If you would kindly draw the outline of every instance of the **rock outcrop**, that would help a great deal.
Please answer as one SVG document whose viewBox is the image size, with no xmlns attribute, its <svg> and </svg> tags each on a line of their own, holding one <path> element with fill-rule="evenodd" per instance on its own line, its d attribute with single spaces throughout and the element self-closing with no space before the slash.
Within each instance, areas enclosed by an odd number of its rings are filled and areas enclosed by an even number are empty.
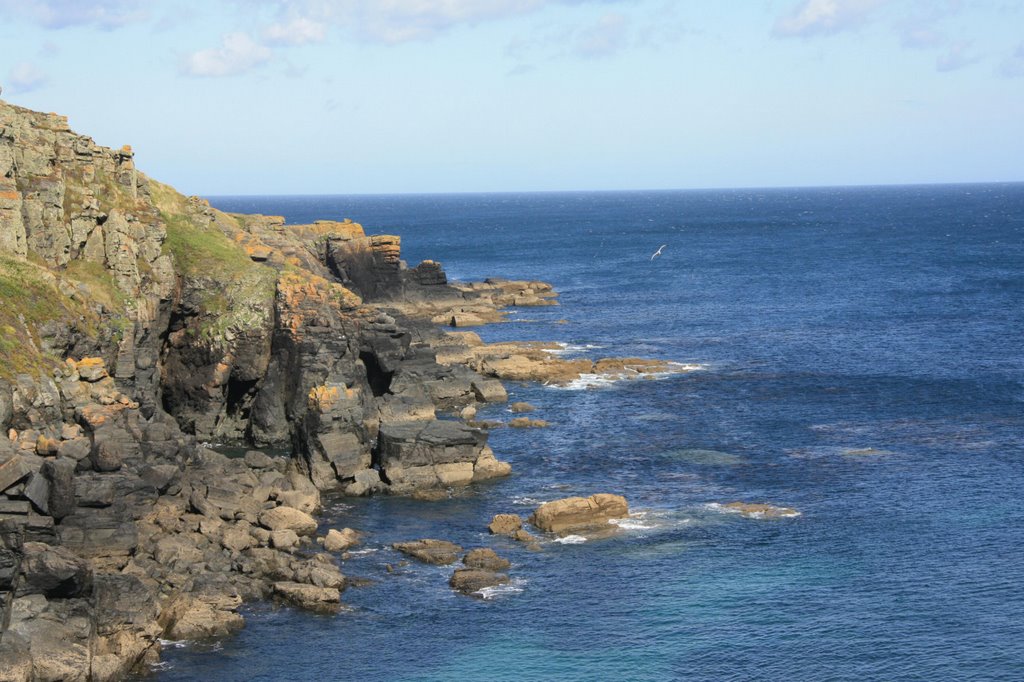
<svg viewBox="0 0 1024 682">
<path fill-rule="evenodd" d="M 71 130 L 65 118 L 0 103 L 0 672 L 14 679 L 116 679 L 159 656 L 160 638 L 223 637 L 244 623 L 237 609 L 245 599 L 275 597 L 307 609 L 336 611 L 346 582 L 335 557 L 314 544 L 321 489 L 361 495 L 442 490 L 510 473 L 487 445 L 487 431 L 437 417 L 508 397 L 499 381 L 463 365 L 438 363 L 434 344 L 440 333 L 429 318 L 464 307 L 494 320 L 503 306 L 547 304 L 554 295 L 548 285 L 503 282 L 453 286 L 435 260 L 407 268 L 396 236 L 370 235 L 350 219 L 291 226 L 275 216 L 229 215 L 148 178 L 136 169 L 131 148 L 108 149 Z M 249 447 L 244 457 L 227 458 L 202 443 L 230 443 Z M 339 552 L 355 538 L 328 535 L 324 548 Z M 268 457 L 263 448 L 288 451 L 291 457 Z"/>
<path fill-rule="evenodd" d="M 573 497 L 556 500 L 542 504 L 529 518 L 529 522 L 542 531 L 564 536 L 573 533 L 598 529 L 607 529 L 611 519 L 627 517 L 629 513 L 627 499 L 618 495 L 604 493 L 593 495 L 587 498 Z"/>
</svg>

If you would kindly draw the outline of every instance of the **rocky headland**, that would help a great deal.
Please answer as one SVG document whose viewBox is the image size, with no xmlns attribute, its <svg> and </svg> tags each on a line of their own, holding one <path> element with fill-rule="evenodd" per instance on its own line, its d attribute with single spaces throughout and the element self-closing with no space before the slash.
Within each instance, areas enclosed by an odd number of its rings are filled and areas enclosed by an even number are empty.
<svg viewBox="0 0 1024 682">
<path fill-rule="evenodd" d="M 554 305 L 555 292 L 545 283 L 502 280 L 450 284 L 439 262 L 405 265 L 397 235 L 369 235 L 350 219 L 289 226 L 281 217 L 226 214 L 150 179 L 136 169 L 131 148 L 108 149 L 70 130 L 66 118 L 0 103 L 0 680 L 114 680 L 159 657 L 160 640 L 224 636 L 244 625 L 237 608 L 246 600 L 273 598 L 318 611 L 335 612 L 348 582 L 342 571 L 343 552 L 361 540 L 353 530 L 319 529 L 320 495 L 423 494 L 505 476 L 511 468 L 489 449 L 487 431 L 471 420 L 477 404 L 508 400 L 500 379 L 568 383 L 585 374 L 631 377 L 677 370 L 654 360 L 562 360 L 541 344 L 485 344 L 472 332 L 440 330 L 500 322 L 507 306 Z M 465 556 L 451 586 L 467 593 L 506 581 L 508 562 L 480 548 Z M 506 532 L 528 542 L 534 537 L 517 527 Z M 234 444 L 231 458 L 210 444 Z M 416 556 L 423 546 L 399 548 Z M 462 549 L 447 548 L 453 563 Z"/>
</svg>

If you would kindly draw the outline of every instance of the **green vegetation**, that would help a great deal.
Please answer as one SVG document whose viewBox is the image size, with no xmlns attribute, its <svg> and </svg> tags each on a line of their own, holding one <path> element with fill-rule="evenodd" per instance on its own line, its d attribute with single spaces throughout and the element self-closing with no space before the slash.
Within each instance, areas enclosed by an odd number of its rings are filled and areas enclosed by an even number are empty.
<svg viewBox="0 0 1024 682">
<path fill-rule="evenodd" d="M 194 210 L 187 199 L 168 186 L 150 180 L 150 193 L 166 226 L 166 239 L 162 248 L 174 258 L 176 270 L 187 278 L 212 280 L 221 286 L 211 285 L 205 290 L 201 303 L 204 315 L 198 326 L 192 332 L 203 338 L 215 340 L 229 329 L 241 330 L 262 324 L 267 312 L 271 310 L 276 287 L 277 272 L 271 267 L 253 262 L 243 248 L 231 240 L 216 224 L 206 225 L 206 218 L 193 218 Z"/>
<path fill-rule="evenodd" d="M 0 377 L 9 379 L 21 373 L 51 370 L 57 363 L 58 359 L 45 356 L 39 349 L 38 339 L 33 332 L 43 323 L 59 319 L 81 319 L 87 312 L 83 306 L 69 300 L 59 292 L 53 279 L 44 269 L 29 262 L 0 255 Z"/>
</svg>

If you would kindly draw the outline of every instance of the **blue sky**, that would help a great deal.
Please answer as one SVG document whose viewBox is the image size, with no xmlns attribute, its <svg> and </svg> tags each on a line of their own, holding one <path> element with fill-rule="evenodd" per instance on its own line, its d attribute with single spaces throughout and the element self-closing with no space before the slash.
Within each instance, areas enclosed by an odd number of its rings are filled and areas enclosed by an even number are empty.
<svg viewBox="0 0 1024 682">
<path fill-rule="evenodd" d="M 133 145 L 140 169 L 191 194 L 373 193 L 786 186 L 1024 180 L 1024 0 L 174 0 L 0 0 L 0 97 L 18 105 L 67 114 L 74 128 L 109 146 Z"/>
</svg>

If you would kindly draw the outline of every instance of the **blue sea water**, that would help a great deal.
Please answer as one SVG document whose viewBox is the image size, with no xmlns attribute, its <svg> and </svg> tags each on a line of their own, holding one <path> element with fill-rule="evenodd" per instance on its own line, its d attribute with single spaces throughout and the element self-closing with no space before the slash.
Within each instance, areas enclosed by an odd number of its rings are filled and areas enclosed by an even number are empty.
<svg viewBox="0 0 1024 682">
<path fill-rule="evenodd" d="M 557 340 L 596 357 L 638 355 L 698 364 L 704 369 L 686 375 L 576 390 L 510 383 L 512 399 L 532 402 L 550 429 L 493 431 L 492 448 L 514 466 L 514 476 L 440 503 L 388 498 L 330 500 L 323 526 L 360 528 L 368 539 L 343 571 L 375 581 L 342 595 L 351 610 L 329 618 L 259 603 L 248 608 L 246 630 L 222 645 L 169 648 L 157 680 L 967 680 L 1024 679 L 1024 184 L 606 193 L 215 198 L 218 209 L 285 215 L 291 223 L 352 216 L 372 233 L 400 234 L 406 260 L 441 259 L 451 278 L 511 277 L 550 280 L 561 294 L 560 307 L 516 309 L 512 323 L 481 328 L 484 339 Z M 606 491 L 625 494 L 638 517 L 616 537 L 577 544 L 545 543 L 540 553 L 486 534 L 486 524 L 495 512 L 529 513 L 541 500 Z M 390 542 L 433 536 L 494 549 L 512 560 L 513 587 L 484 601 L 455 595 L 446 587 L 451 568 L 400 564 Z M 774 520 L 743 518 L 715 506 L 735 499 L 797 508 L 801 516 Z M 481 417 L 506 418 L 505 406 L 492 406 Z"/>
</svg>

